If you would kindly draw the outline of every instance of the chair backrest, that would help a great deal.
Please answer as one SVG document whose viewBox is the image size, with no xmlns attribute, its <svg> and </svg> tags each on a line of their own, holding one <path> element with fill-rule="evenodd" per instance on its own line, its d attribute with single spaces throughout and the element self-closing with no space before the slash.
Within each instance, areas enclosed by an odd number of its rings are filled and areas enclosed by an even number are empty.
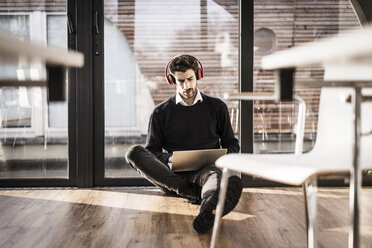
<svg viewBox="0 0 372 248">
<path fill-rule="evenodd" d="M 323 88 L 321 92 L 318 120 L 318 125 L 316 142 L 313 150 L 308 153 L 314 155 L 332 159 L 341 163 L 352 163 L 352 155 L 354 138 L 354 113 L 352 103 L 345 101 L 345 98 L 349 95 L 354 98 L 354 90 L 351 88 Z M 362 136 L 361 141 L 361 166 L 365 168 L 372 168 L 372 134 Z M 372 102 L 362 102 L 361 117 L 361 129 L 362 133 L 369 133 L 372 129 Z M 366 95 L 372 95 L 372 89 L 365 89 L 361 92 Z"/>
</svg>

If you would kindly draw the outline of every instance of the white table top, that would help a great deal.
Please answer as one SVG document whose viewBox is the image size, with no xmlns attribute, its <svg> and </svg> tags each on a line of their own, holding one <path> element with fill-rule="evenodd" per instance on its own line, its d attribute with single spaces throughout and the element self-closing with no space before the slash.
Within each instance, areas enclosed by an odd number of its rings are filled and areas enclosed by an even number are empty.
<svg viewBox="0 0 372 248">
<path fill-rule="evenodd" d="M 69 67 L 82 67 L 84 64 L 84 57 L 81 53 L 73 51 L 68 51 L 63 49 L 48 47 L 46 45 L 33 42 L 34 41 L 22 41 L 4 32 L 0 32 L 0 64 L 14 63 L 21 60 L 30 63 L 41 63 L 53 65 L 59 65 Z"/>
<path fill-rule="evenodd" d="M 262 58 L 262 69 L 278 69 L 304 67 L 326 67 L 330 66 L 334 67 L 339 65 L 345 67 L 367 67 L 371 68 L 372 64 L 372 24 L 359 29 L 343 32 L 331 38 L 327 38 L 299 45 L 295 47 L 281 51 L 276 52 Z"/>
</svg>

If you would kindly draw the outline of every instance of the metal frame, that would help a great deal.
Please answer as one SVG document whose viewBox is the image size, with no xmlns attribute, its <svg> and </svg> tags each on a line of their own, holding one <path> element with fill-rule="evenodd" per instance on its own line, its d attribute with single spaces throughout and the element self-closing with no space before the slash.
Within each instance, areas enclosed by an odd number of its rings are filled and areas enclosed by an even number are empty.
<svg viewBox="0 0 372 248">
<path fill-rule="evenodd" d="M 360 247 L 360 207 L 359 209 L 360 202 L 361 182 L 362 180 L 360 164 L 360 147 L 361 125 L 361 110 L 362 96 L 360 87 L 355 87 L 355 93 L 353 98 L 352 96 L 352 103 L 354 110 L 354 133 L 353 162 L 353 166 L 350 172 L 350 187 L 349 191 L 350 217 L 350 227 L 349 234 L 348 247 L 353 247 L 355 248 Z"/>
<path fill-rule="evenodd" d="M 76 113 L 74 114 L 76 119 L 76 148 L 77 180 L 77 187 L 93 187 L 93 146 L 94 142 L 93 135 L 93 111 L 92 107 L 93 101 L 93 65 L 93 60 L 92 56 L 93 50 L 93 45 L 91 40 L 92 32 L 92 5 L 92 1 L 77 1 L 73 3 L 75 7 L 74 10 L 71 14 L 76 24 L 76 49 L 84 54 L 85 58 L 85 67 L 76 71 Z"/>
<path fill-rule="evenodd" d="M 95 114 L 93 122 L 94 128 L 94 154 L 93 164 L 94 176 L 94 186 L 102 186 L 106 185 L 104 181 L 104 135 L 104 89 L 104 52 L 103 48 L 104 40 L 104 10 L 103 1 L 94 0 L 93 3 L 93 35 L 92 37 L 94 46 L 93 57 L 93 81 L 94 95 L 93 110 Z"/>
<path fill-rule="evenodd" d="M 303 187 L 305 211 L 306 226 L 307 232 L 307 247 L 310 248 L 315 248 L 316 246 L 316 224 L 317 200 L 316 196 L 317 192 L 317 179 L 316 177 L 312 177 L 304 183 Z"/>
<path fill-rule="evenodd" d="M 239 23 L 240 27 L 239 52 L 239 74 L 240 92 L 253 92 L 253 68 L 254 60 L 253 62 L 254 54 L 253 52 L 254 42 L 253 38 L 254 34 L 254 1 L 247 1 L 239 0 L 239 16 L 240 20 Z M 239 128 L 239 137 L 241 152 L 248 153 L 253 153 L 254 140 L 253 135 L 253 101 L 240 101 L 239 121 L 240 119 Z M 242 176 L 242 180 L 243 186 L 247 186 L 252 179 L 253 178 L 243 175 Z M 244 69 L 241 68 L 244 64 Z"/>
<path fill-rule="evenodd" d="M 218 238 L 219 233 L 221 224 L 222 215 L 224 207 L 227 190 L 228 184 L 228 179 L 230 175 L 230 171 L 226 168 L 224 168 L 223 171 L 221 181 L 220 190 L 218 199 L 218 203 L 216 209 L 215 222 L 213 228 L 211 241 L 210 248 L 214 248 L 216 244 L 216 242 Z"/>
</svg>

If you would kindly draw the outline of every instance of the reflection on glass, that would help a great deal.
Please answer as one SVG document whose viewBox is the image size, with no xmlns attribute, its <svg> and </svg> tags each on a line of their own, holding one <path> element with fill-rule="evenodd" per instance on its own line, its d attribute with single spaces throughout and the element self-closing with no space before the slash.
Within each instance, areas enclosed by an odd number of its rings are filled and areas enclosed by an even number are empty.
<svg viewBox="0 0 372 248">
<path fill-rule="evenodd" d="M 67 51 L 67 32 L 66 28 L 67 18 L 65 14 L 61 15 L 51 14 L 46 15 L 47 25 L 47 42 L 49 46 L 51 46 L 66 49 Z M 49 102 L 48 107 L 48 124 L 49 128 L 58 128 L 63 130 L 67 132 L 67 117 L 68 115 L 67 102 Z M 65 134 L 67 137 L 67 133 Z"/>
<path fill-rule="evenodd" d="M 279 50 L 286 49 L 304 43 L 331 36 L 343 30 L 351 29 L 360 26 L 350 2 L 346 0 L 338 0 L 330 2 L 324 1 L 266 0 L 254 1 L 254 23 L 256 52 L 254 54 L 254 92 L 271 92 L 274 88 L 274 76 L 273 71 L 263 70 L 261 66 L 261 59 L 263 55 Z M 295 131 L 298 105 L 291 102 L 254 101 L 254 110 L 255 153 L 294 152 Z M 316 138 L 318 108 L 320 92 L 320 88 L 303 89 L 295 88 L 296 93 L 304 99 L 307 105 L 304 150 L 311 150 Z M 323 80 L 324 71 L 320 68 L 297 69 L 295 81 L 305 80 L 310 81 L 316 81 Z M 327 12 L 327 18 L 324 17 Z"/>
<path fill-rule="evenodd" d="M 0 87 L 0 179 L 37 178 L 68 178 L 67 109 L 67 103 L 47 104 L 46 89 L 38 87 Z M 31 40 L 67 49 L 66 2 L 59 2 L 55 5 L 45 4 L 42 0 L 35 3 L 21 0 L 15 5 L 7 5 L 0 12 L 0 31 L 6 32 L 23 40 Z M 31 64 L 20 59 L 16 61 L 7 61 L 1 60 L 0 69 L 0 80 L 40 80 L 45 79 L 45 70 L 41 64 Z"/>
<path fill-rule="evenodd" d="M 2 112 L 0 120 L 0 128 L 24 128 L 31 127 L 31 107 L 29 99 L 31 96 L 31 91 L 25 87 L 13 88 L 7 87 L 0 88 L 0 107 Z"/>
<path fill-rule="evenodd" d="M 105 82 L 105 177 L 142 177 L 125 163 L 124 154 L 131 145 L 136 144 L 145 145 L 149 116 L 156 105 L 175 94 L 175 89 L 167 84 L 164 75 L 165 66 L 172 57 L 179 54 L 186 53 L 194 55 L 202 62 L 205 69 L 205 77 L 198 82 L 199 89 L 205 93 L 222 99 L 225 91 L 238 91 L 238 58 L 239 6 L 238 1 L 226 1 L 226 5 L 210 0 L 198 0 L 184 1 L 162 0 L 148 1 L 144 0 L 128 1 L 106 0 L 104 4 L 105 12 Z M 237 102 L 227 102 L 232 117 L 233 127 L 237 124 Z M 188 18 L 178 18 L 185 15 Z"/>
<path fill-rule="evenodd" d="M 30 40 L 30 23 L 29 16 L 24 14 L 20 15 L 21 14 L 3 15 L 0 14 L 0 31 L 3 32 L 9 33 L 15 37 L 21 40 Z M 2 79 L 10 79 L 21 78 L 19 79 L 27 78 L 29 79 L 31 77 L 30 72 L 30 65 L 24 61 L 11 61 L 2 59 L 0 62 L 0 74 Z"/>
<path fill-rule="evenodd" d="M 29 40 L 30 34 L 29 17 L 28 15 L 20 14 L 7 14 L 3 13 L 5 14 L 0 15 L 0 30 L 4 32 L 6 32 L 14 36 L 19 38 L 21 40 Z"/>
<path fill-rule="evenodd" d="M 271 53 L 276 49 L 277 45 L 277 38 L 275 33 L 271 29 L 263 27 L 261 27 L 254 32 L 254 50 L 256 54 L 261 55 L 266 55 Z"/>
</svg>

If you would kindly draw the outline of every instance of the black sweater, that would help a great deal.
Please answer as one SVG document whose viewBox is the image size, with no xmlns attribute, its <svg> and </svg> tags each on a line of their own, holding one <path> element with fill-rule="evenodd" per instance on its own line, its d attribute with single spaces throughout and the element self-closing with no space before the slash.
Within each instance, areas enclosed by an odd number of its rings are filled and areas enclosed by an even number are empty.
<svg viewBox="0 0 372 248">
<path fill-rule="evenodd" d="M 184 106 L 180 104 L 176 104 L 176 95 L 170 98 L 157 106 L 151 115 L 149 123 L 146 148 L 150 151 L 161 161 L 166 164 L 173 151 L 186 150 L 227 148 L 228 153 L 239 152 L 240 148 L 238 142 L 233 133 L 226 104 L 219 99 L 202 94 L 203 102 L 199 101 L 195 104 L 191 106 Z"/>
</svg>

